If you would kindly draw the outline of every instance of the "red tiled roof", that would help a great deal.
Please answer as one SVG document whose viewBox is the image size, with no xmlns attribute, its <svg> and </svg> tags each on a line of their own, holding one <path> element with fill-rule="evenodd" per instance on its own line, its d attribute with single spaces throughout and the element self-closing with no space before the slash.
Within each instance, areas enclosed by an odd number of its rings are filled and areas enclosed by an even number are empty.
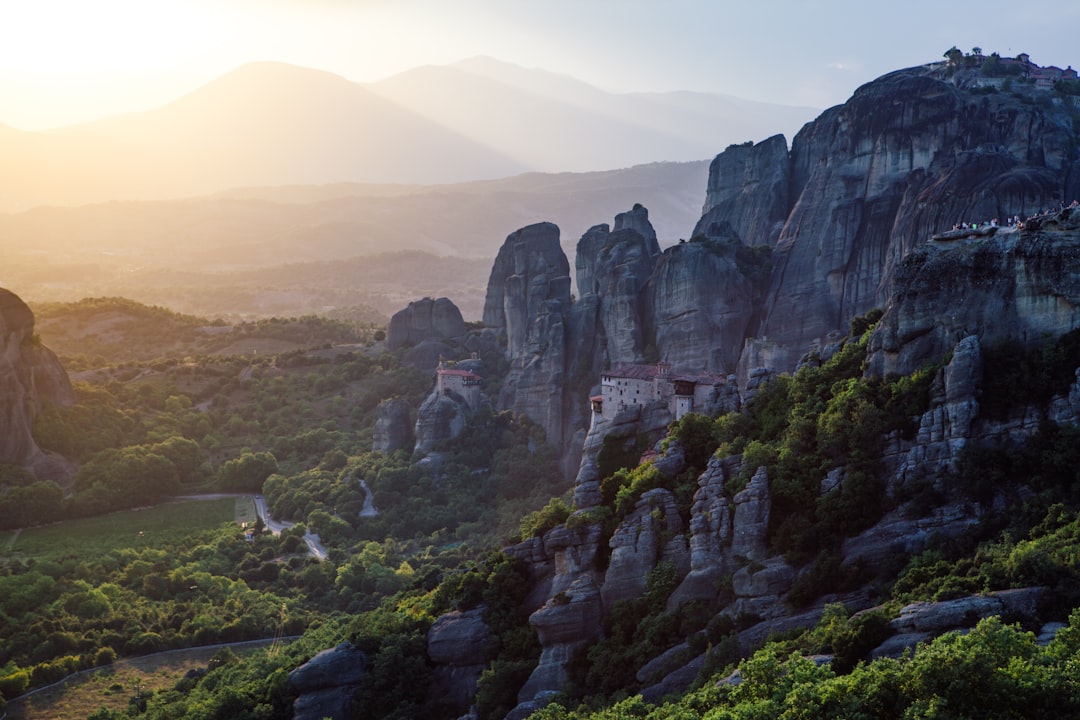
<svg viewBox="0 0 1080 720">
<path fill-rule="evenodd" d="M 441 368 L 436 371 L 439 375 L 460 377 L 481 379 L 480 377 L 469 371 L 465 370 L 446 368 Z"/>
</svg>

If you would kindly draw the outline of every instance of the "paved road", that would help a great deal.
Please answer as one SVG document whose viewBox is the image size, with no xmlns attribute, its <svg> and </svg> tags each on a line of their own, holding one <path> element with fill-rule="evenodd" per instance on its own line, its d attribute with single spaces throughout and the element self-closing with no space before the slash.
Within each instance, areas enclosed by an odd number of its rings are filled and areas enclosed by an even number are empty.
<svg viewBox="0 0 1080 720">
<path fill-rule="evenodd" d="M 219 494 L 209 494 L 178 496 L 175 500 L 205 500 L 246 497 L 251 497 L 254 503 L 258 515 L 262 520 L 266 528 L 275 535 L 279 535 L 281 531 L 293 526 L 292 522 L 274 520 L 270 514 L 267 502 L 264 496 L 260 494 L 217 493 Z M 311 555 L 322 561 L 328 557 L 328 552 L 322 544 L 318 535 L 306 530 L 303 540 L 307 545 Z"/>
</svg>

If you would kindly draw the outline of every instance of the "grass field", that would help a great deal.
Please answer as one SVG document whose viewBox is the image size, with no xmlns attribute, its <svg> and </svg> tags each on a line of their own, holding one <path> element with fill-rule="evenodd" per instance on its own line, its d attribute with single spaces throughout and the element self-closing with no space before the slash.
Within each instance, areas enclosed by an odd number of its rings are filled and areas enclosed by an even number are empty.
<svg viewBox="0 0 1080 720">
<path fill-rule="evenodd" d="M 12 545 L 9 532 L 0 537 L 0 558 L 36 559 L 74 557 L 105 552 L 124 547 L 141 548 L 173 543 L 192 533 L 219 527 L 222 523 L 254 520 L 254 508 L 250 498 L 239 497 L 169 503 L 149 508 L 119 512 L 97 517 L 68 521 L 47 526 L 23 530 Z"/>
<path fill-rule="evenodd" d="M 172 651 L 144 657 L 121 660 L 109 666 L 82 673 L 54 686 L 13 701 L 7 706 L 8 720 L 31 720 L 35 718 L 66 719 L 84 718 L 103 707 L 120 712 L 128 707 L 137 687 L 141 693 L 149 690 L 156 691 L 173 687 L 190 669 L 203 668 L 217 651 L 216 647 Z M 266 647 L 273 641 L 255 641 L 232 646 L 235 654 L 246 654 Z"/>
</svg>

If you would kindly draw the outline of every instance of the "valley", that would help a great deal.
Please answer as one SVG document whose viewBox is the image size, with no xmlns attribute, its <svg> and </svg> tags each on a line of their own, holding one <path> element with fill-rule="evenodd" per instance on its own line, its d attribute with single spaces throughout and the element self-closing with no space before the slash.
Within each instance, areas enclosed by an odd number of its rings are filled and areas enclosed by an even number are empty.
<svg viewBox="0 0 1080 720">
<path fill-rule="evenodd" d="M 660 163 L 601 173 L 530 175 L 458 186 L 323 186 L 242 189 L 208 197 L 31 210 L 0 217 L 13 285 L 30 292 L 0 291 L 0 530 L 0 670 L 0 700 L 17 713 L 20 695 L 93 667 L 103 679 L 141 656 L 289 636 L 295 641 L 242 654 L 219 650 L 136 695 L 94 681 L 102 705 L 72 710 L 88 718 L 338 718 L 534 720 L 1071 716 L 1080 711 L 1074 668 L 1080 660 L 1080 207 L 1080 88 L 1064 70 L 975 51 L 884 74 L 788 137 L 729 145 L 709 163 Z M 957 218 L 1020 217 L 1011 230 L 940 240 Z M 260 497 L 278 525 L 257 518 L 248 497 Z M 173 497 L 238 495 L 176 504 Z"/>
</svg>

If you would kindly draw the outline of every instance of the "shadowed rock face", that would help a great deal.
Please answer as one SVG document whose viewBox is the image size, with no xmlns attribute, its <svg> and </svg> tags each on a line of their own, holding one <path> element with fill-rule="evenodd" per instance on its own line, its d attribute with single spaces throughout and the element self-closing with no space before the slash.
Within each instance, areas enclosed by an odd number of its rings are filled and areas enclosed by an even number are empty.
<svg viewBox="0 0 1080 720">
<path fill-rule="evenodd" d="M 580 299 L 572 311 L 575 327 L 573 351 L 592 365 L 588 370 L 594 377 L 602 370 L 624 364 L 641 362 L 644 358 L 649 320 L 644 290 L 660 253 L 655 233 L 648 219 L 648 211 L 638 204 L 632 211 L 616 215 L 614 232 L 605 224 L 595 226 L 585 233 L 578 243 L 576 258 L 576 278 Z M 583 368 L 586 362 L 574 364 Z"/>
<path fill-rule="evenodd" d="M 958 222 L 976 222 L 1018 214 L 1025 216 L 1070 198 L 1077 191 L 1076 164 L 1069 149 L 1074 139 L 1069 112 L 1046 104 L 1021 100 L 1009 94 L 976 95 L 963 90 L 964 76 L 946 77 L 942 71 L 915 68 L 889 74 L 858 89 L 848 103 L 831 109 L 804 127 L 791 144 L 791 208 L 777 243 L 777 253 L 768 300 L 755 336 L 769 339 L 769 353 L 756 352 L 753 342 L 743 358 L 743 368 L 769 364 L 780 371 L 791 371 L 802 354 L 847 332 L 849 319 L 887 302 L 902 258 L 936 233 Z M 766 238 L 744 237 L 746 244 L 761 244 Z"/>
<path fill-rule="evenodd" d="M 565 428 L 563 418 L 566 377 L 567 333 L 570 305 L 570 282 L 568 261 L 559 244 L 559 229 L 551 223 L 539 223 L 519 230 L 509 236 L 500 250 L 492 268 L 485 301 L 484 324 L 504 336 L 510 368 L 499 401 L 499 407 L 524 414 L 543 427 L 551 444 L 561 447 Z"/>
<path fill-rule="evenodd" d="M 462 337 L 465 333 L 465 326 L 461 313 L 455 304 L 447 298 L 424 298 L 411 303 L 392 317 L 387 336 L 387 346 L 391 351 L 428 341 L 440 341 Z"/>
<path fill-rule="evenodd" d="M 677 368 L 726 374 L 734 372 L 752 315 L 755 292 L 752 284 L 736 265 L 734 249 L 737 239 L 683 243 L 667 249 L 661 257 L 649 282 L 648 292 L 655 343 L 661 358 Z"/>
<path fill-rule="evenodd" d="M 34 335 L 34 314 L 17 295 L 0 287 L 0 461 L 17 465 L 27 464 L 42 454 L 32 439 L 31 431 L 33 420 L 45 401 L 60 405 L 71 405 L 75 399 L 68 376 L 53 353 L 38 342 Z"/>
<path fill-rule="evenodd" d="M 387 453 L 392 453 L 398 450 L 408 448 L 412 440 L 412 431 L 408 404 L 403 398 L 395 398 L 382 401 L 376 408 L 376 421 L 373 433 L 372 450 Z"/>
<path fill-rule="evenodd" d="M 896 271 L 896 293 L 871 340 L 869 368 L 874 374 L 911 373 L 927 361 L 946 355 L 962 337 L 978 336 L 984 346 L 1009 338 L 1034 345 L 1080 325 L 1080 212 L 1068 209 L 1055 214 L 1053 224 L 1045 223 L 1048 229 L 1002 234 L 983 241 L 925 245 L 909 255 Z"/>
<path fill-rule="evenodd" d="M 748 244 L 774 245 L 786 221 L 790 208 L 790 166 L 786 139 L 781 135 L 776 135 L 756 144 L 733 145 L 715 158 L 710 165 L 708 184 L 702 219 L 694 229 L 693 236 L 707 234 L 707 225 L 712 218 L 726 220 L 740 237 L 747 239 Z"/>
</svg>

